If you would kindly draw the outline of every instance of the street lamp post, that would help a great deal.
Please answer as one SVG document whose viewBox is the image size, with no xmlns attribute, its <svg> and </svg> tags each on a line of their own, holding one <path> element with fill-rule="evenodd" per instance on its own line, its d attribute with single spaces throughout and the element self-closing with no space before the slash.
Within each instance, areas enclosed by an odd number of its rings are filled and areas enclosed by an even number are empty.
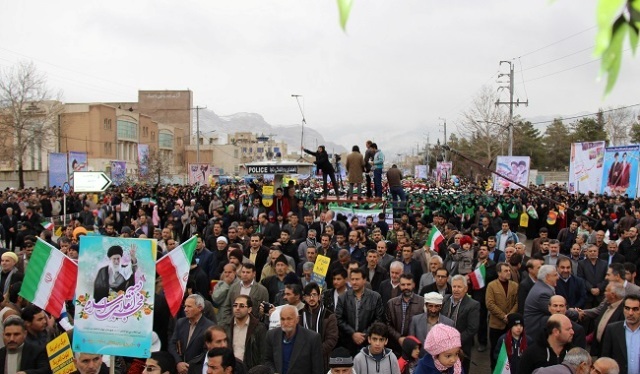
<svg viewBox="0 0 640 374">
<path fill-rule="evenodd" d="M 302 149 L 303 149 L 304 127 L 306 123 L 306 119 L 304 113 L 304 109 L 303 105 L 301 105 L 299 98 L 302 97 L 304 101 L 303 95 L 294 94 L 290 95 L 295 98 L 302 116 L 301 129 L 301 135 L 300 156 L 298 160 L 298 161 L 303 160 L 303 153 Z"/>
</svg>

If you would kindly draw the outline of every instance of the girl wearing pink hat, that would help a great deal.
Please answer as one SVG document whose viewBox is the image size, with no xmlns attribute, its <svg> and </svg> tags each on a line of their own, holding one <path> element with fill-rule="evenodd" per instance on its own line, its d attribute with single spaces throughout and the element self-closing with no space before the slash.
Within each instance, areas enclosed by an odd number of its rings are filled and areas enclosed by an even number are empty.
<svg viewBox="0 0 640 374">
<path fill-rule="evenodd" d="M 419 362 L 415 374 L 463 374 L 462 364 L 459 356 L 461 351 L 461 341 L 460 334 L 455 328 L 442 324 L 437 324 L 429 331 L 424 344 L 424 349 L 428 352 Z"/>
</svg>

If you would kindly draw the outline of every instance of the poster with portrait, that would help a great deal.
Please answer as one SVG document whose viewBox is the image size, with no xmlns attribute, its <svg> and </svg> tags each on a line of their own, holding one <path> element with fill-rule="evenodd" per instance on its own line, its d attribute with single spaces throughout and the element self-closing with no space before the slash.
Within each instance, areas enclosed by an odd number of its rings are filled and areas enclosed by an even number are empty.
<svg viewBox="0 0 640 374">
<path fill-rule="evenodd" d="M 615 196 L 628 195 L 629 198 L 635 198 L 637 194 L 638 164 L 640 153 L 640 145 L 628 145 L 630 146 L 608 147 L 605 150 L 603 172 L 600 193 L 605 193 L 611 196 Z"/>
<path fill-rule="evenodd" d="M 190 163 L 189 166 L 188 183 L 191 185 L 203 185 L 207 184 L 212 177 L 212 168 L 209 164 L 203 163 Z"/>
<path fill-rule="evenodd" d="M 99 236 L 82 236 L 80 242 L 77 284 L 76 288 L 73 351 L 131 357 L 149 357 L 150 353 L 155 291 L 155 259 L 152 240 Z"/>
<path fill-rule="evenodd" d="M 415 169 L 414 178 L 417 179 L 427 179 L 429 174 L 428 171 L 428 165 L 415 165 Z"/>
<path fill-rule="evenodd" d="M 49 166 L 48 170 L 49 174 L 49 186 L 50 188 L 55 186 L 60 187 L 68 180 L 67 163 L 67 153 L 49 153 Z"/>
<path fill-rule="evenodd" d="M 149 144 L 138 144 L 137 148 L 138 156 L 138 168 L 140 177 L 146 177 L 149 172 Z"/>
<path fill-rule="evenodd" d="M 530 163 L 530 156 L 498 156 L 497 159 L 496 172 L 507 177 L 512 180 L 524 186 L 528 186 Z M 513 183 L 506 179 L 493 175 L 493 189 L 496 191 L 502 192 L 507 189 L 521 189 L 518 185 Z"/>
<path fill-rule="evenodd" d="M 126 161 L 111 161 L 111 178 L 113 185 L 118 186 L 126 182 Z"/>
<path fill-rule="evenodd" d="M 71 186 L 73 186 L 73 173 L 79 171 L 88 171 L 88 160 L 86 152 L 76 152 L 70 151 L 68 154 L 68 169 L 69 175 L 68 180 Z"/>
<path fill-rule="evenodd" d="M 571 148 L 568 193 L 599 193 L 601 186 L 601 181 L 603 173 L 604 162 L 605 144 L 604 140 L 597 142 L 592 142 L 572 143 Z"/>
<path fill-rule="evenodd" d="M 440 183 L 448 180 L 452 173 L 452 166 L 453 168 L 452 162 L 437 162 L 436 167 L 436 181 Z"/>
</svg>

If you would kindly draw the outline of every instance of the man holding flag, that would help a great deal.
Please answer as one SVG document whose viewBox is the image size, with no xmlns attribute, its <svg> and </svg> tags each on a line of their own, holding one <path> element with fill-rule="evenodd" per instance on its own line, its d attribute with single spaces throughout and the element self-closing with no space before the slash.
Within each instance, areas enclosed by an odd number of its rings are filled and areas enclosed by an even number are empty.
<svg viewBox="0 0 640 374">
<path fill-rule="evenodd" d="M 495 262 L 488 258 L 489 254 L 488 246 L 484 243 L 479 246 L 476 259 L 472 263 L 473 272 L 469 274 L 469 279 L 472 284 L 472 290 L 471 294 L 474 300 L 478 301 L 480 308 L 478 339 L 479 345 L 477 349 L 480 352 L 484 352 L 487 347 L 487 307 L 485 303 L 486 285 L 497 278 Z"/>
</svg>

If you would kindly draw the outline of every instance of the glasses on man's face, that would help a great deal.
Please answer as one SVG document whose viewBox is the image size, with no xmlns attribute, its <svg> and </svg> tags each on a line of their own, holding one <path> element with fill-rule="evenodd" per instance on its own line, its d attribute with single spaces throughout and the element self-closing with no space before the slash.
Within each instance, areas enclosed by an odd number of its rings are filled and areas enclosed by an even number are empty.
<svg viewBox="0 0 640 374">
<path fill-rule="evenodd" d="M 144 366 L 144 367 L 143 371 L 148 372 L 152 372 L 159 371 L 160 369 L 159 367 L 155 366 Z"/>
<path fill-rule="evenodd" d="M 245 308 L 248 306 L 244 304 L 237 304 L 235 303 L 231 306 L 234 308 L 241 308 L 239 309 Z"/>
<path fill-rule="evenodd" d="M 306 295 L 305 296 L 313 298 L 318 298 L 319 296 L 319 294 L 315 293 L 311 293 Z"/>
</svg>

